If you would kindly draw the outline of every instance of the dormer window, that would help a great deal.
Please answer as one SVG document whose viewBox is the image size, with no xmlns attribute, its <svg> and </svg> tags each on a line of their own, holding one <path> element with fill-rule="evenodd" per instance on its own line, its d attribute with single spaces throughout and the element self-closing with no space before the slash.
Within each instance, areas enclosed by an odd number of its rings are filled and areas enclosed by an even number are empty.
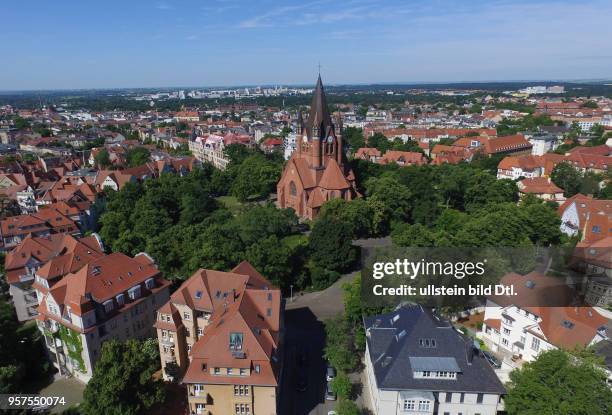
<svg viewBox="0 0 612 415">
<path fill-rule="evenodd" d="M 146 280 L 145 283 L 146 288 L 150 290 L 154 288 L 155 286 L 155 282 L 154 278 L 150 278 Z"/>
<path fill-rule="evenodd" d="M 135 300 L 139 298 L 141 289 L 140 285 L 138 285 L 133 287 L 128 290 L 128 295 L 131 300 Z"/>
<path fill-rule="evenodd" d="M 229 349 L 233 351 L 238 351 L 242 350 L 243 338 L 243 333 L 230 333 L 229 345 Z"/>
<path fill-rule="evenodd" d="M 103 305 L 106 313 L 110 313 L 113 309 L 114 307 L 113 300 L 108 300 L 104 302 Z"/>
</svg>

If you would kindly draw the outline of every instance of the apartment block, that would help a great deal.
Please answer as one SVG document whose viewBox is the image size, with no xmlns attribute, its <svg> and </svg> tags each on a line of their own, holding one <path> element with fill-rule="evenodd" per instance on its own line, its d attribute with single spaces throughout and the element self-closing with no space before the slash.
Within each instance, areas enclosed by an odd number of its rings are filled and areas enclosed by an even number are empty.
<svg viewBox="0 0 612 415">
<path fill-rule="evenodd" d="M 277 413 L 278 390 L 282 368 L 283 305 L 281 292 L 273 286 L 247 262 L 243 262 L 230 272 L 200 269 L 173 294 L 168 302 L 159 309 L 156 324 L 164 379 L 179 381 L 187 385 L 189 414 L 233 414 L 272 415 Z"/>
<path fill-rule="evenodd" d="M 56 282 L 51 279 L 37 277 L 34 286 L 40 303 L 37 317 L 39 329 L 44 335 L 48 354 L 52 362 L 62 375 L 71 375 L 86 383 L 91 377 L 103 343 L 109 340 L 143 339 L 154 336 L 153 324 L 158 306 L 168 301 L 170 282 L 164 279 L 154 262 L 147 254 L 141 253 L 131 258 L 119 252 L 93 260 L 76 272 L 68 274 Z"/>
<path fill-rule="evenodd" d="M 9 285 L 9 290 L 19 321 L 25 321 L 33 318 L 37 315 L 38 299 L 35 291 L 32 286 L 36 278 L 44 278 L 53 281 L 68 273 L 76 271 L 92 260 L 104 256 L 101 240 L 95 235 L 89 236 L 85 238 L 77 239 L 70 235 L 64 234 L 51 234 L 46 236 L 36 237 L 29 235 L 19 245 L 6 255 L 5 260 L 6 279 Z"/>
</svg>

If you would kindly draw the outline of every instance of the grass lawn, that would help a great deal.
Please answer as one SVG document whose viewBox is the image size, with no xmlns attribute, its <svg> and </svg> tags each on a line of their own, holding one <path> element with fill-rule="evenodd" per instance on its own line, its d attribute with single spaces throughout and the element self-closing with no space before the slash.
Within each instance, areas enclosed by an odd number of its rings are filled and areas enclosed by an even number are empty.
<svg viewBox="0 0 612 415">
<path fill-rule="evenodd" d="M 299 245 L 307 245 L 308 243 L 308 239 L 307 235 L 301 234 L 294 234 L 296 235 L 291 235 L 286 237 L 282 239 L 282 243 L 286 246 L 290 248 L 293 248 L 298 246 Z"/>
</svg>

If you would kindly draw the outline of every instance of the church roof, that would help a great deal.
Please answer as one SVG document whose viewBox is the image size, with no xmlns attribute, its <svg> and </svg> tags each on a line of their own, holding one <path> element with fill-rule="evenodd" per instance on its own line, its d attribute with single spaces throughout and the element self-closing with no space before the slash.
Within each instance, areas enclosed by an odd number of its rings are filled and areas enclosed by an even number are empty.
<svg viewBox="0 0 612 415">
<path fill-rule="evenodd" d="M 346 179 L 338 164 L 335 159 L 329 158 L 328 162 L 322 177 L 320 181 L 319 186 L 325 189 L 332 190 L 338 190 L 350 188 L 351 186 Z"/>
</svg>

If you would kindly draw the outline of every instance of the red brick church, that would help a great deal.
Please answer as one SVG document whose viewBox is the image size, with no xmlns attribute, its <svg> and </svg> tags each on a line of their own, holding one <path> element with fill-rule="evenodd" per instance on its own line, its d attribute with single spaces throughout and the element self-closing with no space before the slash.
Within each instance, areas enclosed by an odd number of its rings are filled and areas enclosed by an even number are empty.
<svg viewBox="0 0 612 415">
<path fill-rule="evenodd" d="M 336 124 L 332 123 L 321 79 L 319 75 L 312 101 L 308 118 L 304 121 L 300 112 L 298 119 L 298 126 L 296 147 L 284 170 L 280 180 L 277 185 L 278 208 L 293 208 L 298 216 L 305 219 L 314 219 L 318 214 L 323 203 L 329 200 L 339 198 L 351 200 L 359 196 L 355 186 L 355 177 L 347 163 L 343 145 L 341 120 L 338 119 Z"/>
</svg>

